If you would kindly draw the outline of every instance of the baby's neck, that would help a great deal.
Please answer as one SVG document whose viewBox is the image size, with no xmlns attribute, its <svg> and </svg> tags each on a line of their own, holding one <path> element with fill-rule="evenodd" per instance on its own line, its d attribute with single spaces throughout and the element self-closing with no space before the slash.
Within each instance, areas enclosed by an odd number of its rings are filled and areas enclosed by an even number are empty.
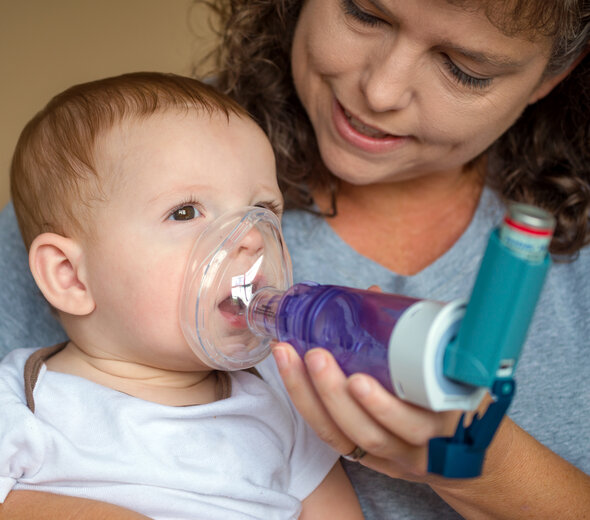
<svg viewBox="0 0 590 520">
<path fill-rule="evenodd" d="M 75 375 L 140 399 L 170 406 L 186 406 L 210 403 L 220 398 L 217 394 L 217 373 L 213 370 L 187 372 L 164 369 L 122 360 L 112 359 L 90 355 L 79 348 L 70 341 L 65 348 L 46 361 L 47 368 L 52 371 Z"/>
</svg>

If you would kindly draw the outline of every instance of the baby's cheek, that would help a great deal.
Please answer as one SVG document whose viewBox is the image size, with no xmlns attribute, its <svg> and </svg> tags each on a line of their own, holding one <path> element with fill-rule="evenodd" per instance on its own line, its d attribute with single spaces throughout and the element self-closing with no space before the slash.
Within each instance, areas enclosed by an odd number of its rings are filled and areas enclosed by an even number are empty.
<svg viewBox="0 0 590 520">
<path fill-rule="evenodd" d="M 131 260 L 122 266 L 115 280 L 111 278 L 111 283 L 117 287 L 111 286 L 110 290 L 117 292 L 116 302 L 112 301 L 119 311 L 125 313 L 128 324 L 139 333 L 143 330 L 148 330 L 152 332 L 165 325 L 169 328 L 171 324 L 177 324 L 179 320 L 178 315 L 178 309 L 184 272 L 179 266 L 171 265 L 170 261 L 145 262 L 145 258 L 138 258 L 136 264 Z"/>
</svg>

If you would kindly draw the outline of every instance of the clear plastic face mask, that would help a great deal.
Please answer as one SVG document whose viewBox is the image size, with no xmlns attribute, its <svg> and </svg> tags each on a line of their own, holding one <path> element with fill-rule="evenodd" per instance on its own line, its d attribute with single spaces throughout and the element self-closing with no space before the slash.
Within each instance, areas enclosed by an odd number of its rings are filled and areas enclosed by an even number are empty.
<svg viewBox="0 0 590 520">
<path fill-rule="evenodd" d="M 207 365 L 220 370 L 237 370 L 253 366 L 269 355 L 271 339 L 254 334 L 249 328 L 246 319 L 247 306 L 255 293 L 262 288 L 270 287 L 283 291 L 292 285 L 291 262 L 282 237 L 278 217 L 266 208 L 249 207 L 221 216 L 210 224 L 195 243 L 186 270 L 180 305 L 180 322 L 184 335 L 195 354 Z"/>
</svg>

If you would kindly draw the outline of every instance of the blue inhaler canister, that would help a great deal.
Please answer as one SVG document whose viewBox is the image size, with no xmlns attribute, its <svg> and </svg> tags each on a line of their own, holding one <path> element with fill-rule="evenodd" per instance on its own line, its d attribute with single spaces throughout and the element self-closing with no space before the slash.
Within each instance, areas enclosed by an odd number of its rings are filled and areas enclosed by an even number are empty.
<svg viewBox="0 0 590 520">
<path fill-rule="evenodd" d="M 544 210 L 525 204 L 511 204 L 502 225 L 491 234 L 465 314 L 456 338 L 447 347 L 444 357 L 444 375 L 448 379 L 465 384 L 489 388 L 493 401 L 482 416 L 476 415 L 468 426 L 464 426 L 462 417 L 453 436 L 433 438 L 429 441 L 428 472 L 454 478 L 472 478 L 481 474 L 486 451 L 510 405 L 515 392 L 515 382 L 513 376 L 551 261 L 548 249 L 555 223 L 554 218 Z"/>
<path fill-rule="evenodd" d="M 491 234 L 466 311 L 457 336 L 447 348 L 444 357 L 444 375 L 452 380 L 466 384 L 490 388 L 496 379 L 512 378 L 551 261 L 548 249 L 555 224 L 553 216 L 539 208 L 525 204 L 511 204 L 502 225 Z"/>
</svg>

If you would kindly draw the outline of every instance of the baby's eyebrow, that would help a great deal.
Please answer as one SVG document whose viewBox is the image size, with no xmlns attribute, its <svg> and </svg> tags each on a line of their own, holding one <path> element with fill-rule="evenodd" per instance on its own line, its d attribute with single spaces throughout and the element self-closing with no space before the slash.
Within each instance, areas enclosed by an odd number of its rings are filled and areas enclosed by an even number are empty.
<svg viewBox="0 0 590 520">
<path fill-rule="evenodd" d="M 195 194 L 199 193 L 200 194 L 205 193 L 213 188 L 209 185 L 195 185 L 197 184 L 187 186 L 183 185 L 179 186 L 174 186 L 167 190 L 163 190 L 159 192 L 147 201 L 150 205 L 157 201 L 161 200 L 174 199 L 178 197 L 178 196 L 182 196 L 188 193 Z"/>
<path fill-rule="evenodd" d="M 257 203 L 257 206 L 260 206 L 271 211 L 280 217 L 282 215 L 283 211 L 283 206 L 275 201 L 269 200 L 271 201 L 261 201 Z"/>
</svg>

